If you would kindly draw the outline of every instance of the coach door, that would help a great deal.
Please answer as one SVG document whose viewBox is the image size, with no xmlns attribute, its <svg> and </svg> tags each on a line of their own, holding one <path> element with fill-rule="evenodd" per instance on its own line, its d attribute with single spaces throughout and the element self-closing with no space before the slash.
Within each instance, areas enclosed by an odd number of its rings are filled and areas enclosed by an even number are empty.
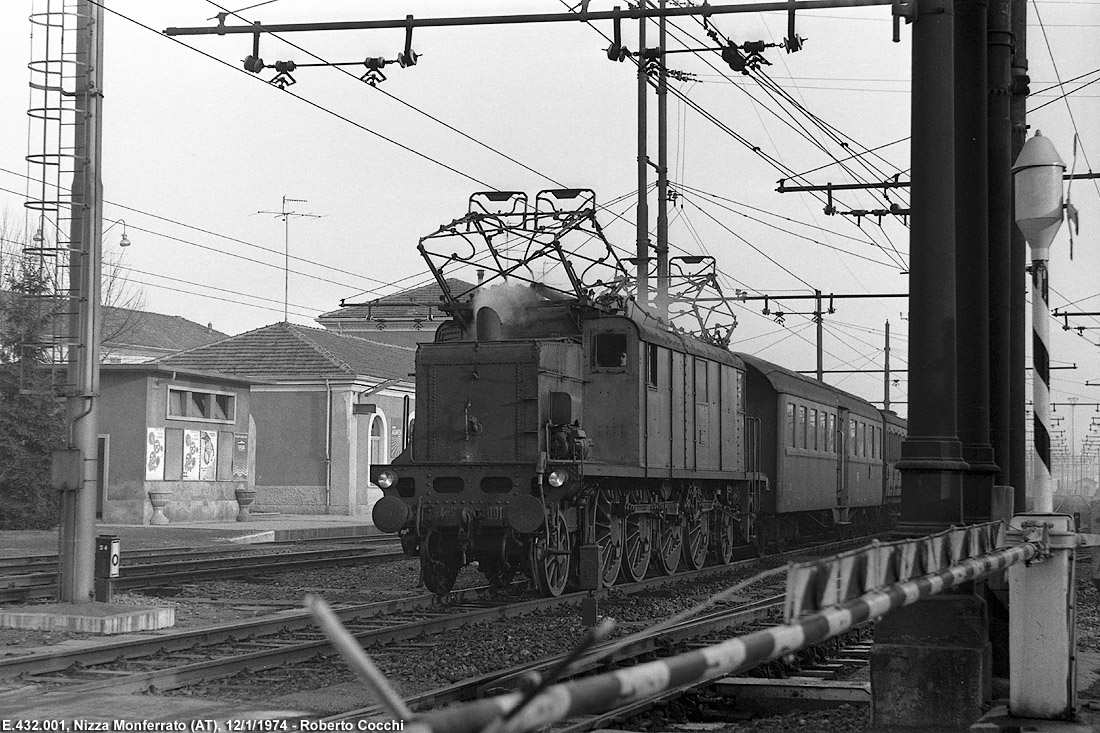
<svg viewBox="0 0 1100 733">
<path fill-rule="evenodd" d="M 838 407 L 835 438 L 837 450 L 836 493 L 836 508 L 847 508 L 849 499 L 848 493 L 850 464 L 849 458 L 852 446 L 849 426 L 850 422 L 849 409 Z"/>
</svg>

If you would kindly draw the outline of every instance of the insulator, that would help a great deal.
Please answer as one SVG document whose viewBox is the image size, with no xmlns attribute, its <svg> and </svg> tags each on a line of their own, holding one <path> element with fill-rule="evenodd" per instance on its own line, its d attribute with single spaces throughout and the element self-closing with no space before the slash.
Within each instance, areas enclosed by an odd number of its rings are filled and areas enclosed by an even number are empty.
<svg viewBox="0 0 1100 733">
<path fill-rule="evenodd" d="M 249 54 L 244 60 L 243 65 L 244 69 L 252 73 L 258 73 L 264 69 L 265 67 L 263 59 Z"/>
<path fill-rule="evenodd" d="M 368 69 L 382 69 L 386 63 L 386 60 L 382 57 L 367 57 L 364 61 L 364 66 Z"/>
<path fill-rule="evenodd" d="M 286 73 L 293 72 L 296 68 L 295 62 L 291 61 L 278 61 L 274 63 L 275 70 L 279 73 Z"/>
<path fill-rule="evenodd" d="M 613 43 L 607 48 L 607 57 L 612 61 L 623 62 L 629 53 L 629 50 L 619 44 Z"/>
<path fill-rule="evenodd" d="M 397 60 L 400 66 L 403 68 L 411 67 L 416 65 L 418 58 L 418 54 L 414 51 L 410 50 L 408 54 L 403 52 L 398 54 Z"/>
<path fill-rule="evenodd" d="M 742 48 L 745 52 L 752 53 L 762 53 L 766 47 L 765 41 L 759 40 L 761 41 L 749 41 L 742 44 Z"/>
<path fill-rule="evenodd" d="M 731 45 L 722 49 L 721 56 L 723 60 L 728 64 L 731 70 L 743 73 L 746 73 L 746 59 L 736 46 Z"/>
</svg>

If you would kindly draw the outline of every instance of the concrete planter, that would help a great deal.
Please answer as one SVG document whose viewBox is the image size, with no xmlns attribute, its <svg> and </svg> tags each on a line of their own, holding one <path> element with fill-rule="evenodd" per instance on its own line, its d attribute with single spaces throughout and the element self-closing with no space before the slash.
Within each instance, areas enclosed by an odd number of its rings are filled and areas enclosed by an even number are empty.
<svg viewBox="0 0 1100 733">
<path fill-rule="evenodd" d="M 149 501 L 153 508 L 153 514 L 150 520 L 150 525 L 165 525 L 169 524 L 169 520 L 164 513 L 164 509 L 170 500 L 173 492 L 169 491 L 155 490 L 148 490 Z"/>
<path fill-rule="evenodd" d="M 236 519 L 239 522 L 246 522 L 251 520 L 249 507 L 254 501 L 256 493 L 255 489 L 238 489 L 234 492 L 238 503 L 239 509 Z"/>
</svg>

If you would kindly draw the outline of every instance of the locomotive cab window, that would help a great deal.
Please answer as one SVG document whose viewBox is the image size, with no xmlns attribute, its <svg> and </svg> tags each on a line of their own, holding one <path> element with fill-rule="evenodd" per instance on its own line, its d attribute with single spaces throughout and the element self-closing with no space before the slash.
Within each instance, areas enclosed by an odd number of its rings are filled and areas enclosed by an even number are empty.
<svg viewBox="0 0 1100 733">
<path fill-rule="evenodd" d="M 656 344 L 646 343 L 646 354 L 647 358 L 646 363 L 647 368 L 646 377 L 648 387 L 656 388 L 658 384 L 658 348 Z"/>
<path fill-rule="evenodd" d="M 624 369 L 627 365 L 627 335 L 619 333 L 598 333 L 594 335 L 593 367 L 604 369 Z"/>
</svg>

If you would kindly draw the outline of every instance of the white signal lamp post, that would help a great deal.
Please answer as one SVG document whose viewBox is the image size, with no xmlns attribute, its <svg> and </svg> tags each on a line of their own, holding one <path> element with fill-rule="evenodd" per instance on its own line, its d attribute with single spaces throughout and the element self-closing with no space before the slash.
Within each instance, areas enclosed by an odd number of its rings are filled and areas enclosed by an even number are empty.
<svg viewBox="0 0 1100 733">
<path fill-rule="evenodd" d="M 1032 479 L 1034 512 L 1049 513 L 1053 511 L 1050 441 L 1049 331 L 1048 272 L 1049 247 L 1063 220 L 1063 192 L 1062 179 L 1066 167 L 1051 142 L 1037 131 L 1035 136 L 1027 140 L 1013 168 L 1015 188 L 1015 221 L 1030 247 L 1032 258 L 1033 381 L 1034 467 Z"/>
</svg>

